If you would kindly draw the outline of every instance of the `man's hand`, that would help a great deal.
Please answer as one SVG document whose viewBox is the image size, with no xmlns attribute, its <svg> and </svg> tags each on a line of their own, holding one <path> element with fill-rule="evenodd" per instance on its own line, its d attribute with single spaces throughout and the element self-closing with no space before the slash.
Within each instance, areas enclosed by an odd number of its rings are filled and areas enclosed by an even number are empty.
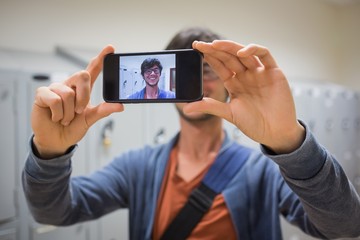
<svg viewBox="0 0 360 240">
<path fill-rule="evenodd" d="M 90 105 L 90 95 L 95 81 L 102 70 L 104 56 L 115 51 L 112 46 L 106 46 L 89 64 L 86 70 L 76 73 L 62 83 L 54 83 L 47 87 L 41 87 L 37 90 L 32 112 L 32 127 L 34 134 L 33 141 L 41 157 L 47 159 L 64 154 L 68 148 L 81 140 L 91 125 L 102 118 L 114 112 L 119 112 L 123 111 L 123 105 L 119 104 L 102 103 L 97 106 Z"/>
<path fill-rule="evenodd" d="M 297 122 L 295 107 L 290 88 L 286 78 L 282 71 L 277 65 L 269 51 L 264 47 L 253 44 L 246 46 L 230 41 L 218 40 L 211 43 L 197 42 L 192 43 L 194 48 L 204 53 L 205 59 L 222 80 L 229 94 L 230 101 L 227 103 L 220 102 L 209 98 L 205 98 L 201 101 L 188 104 L 184 109 L 187 113 L 194 112 L 203 112 L 216 115 L 225 119 L 233 123 L 245 134 L 252 139 L 260 143 L 265 145 L 277 153 L 288 153 L 298 148 L 304 140 L 305 133 L 304 128 Z"/>
</svg>

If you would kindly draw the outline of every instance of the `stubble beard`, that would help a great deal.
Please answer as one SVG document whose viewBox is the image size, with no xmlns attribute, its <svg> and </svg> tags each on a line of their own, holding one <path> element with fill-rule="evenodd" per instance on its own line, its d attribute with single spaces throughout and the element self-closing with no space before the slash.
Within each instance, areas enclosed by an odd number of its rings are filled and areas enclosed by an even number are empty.
<svg viewBox="0 0 360 240">
<path fill-rule="evenodd" d="M 199 123 L 203 123 L 212 119 L 218 118 L 219 117 L 211 114 L 209 114 L 203 113 L 199 115 L 195 116 L 190 116 L 185 114 L 182 109 L 175 105 L 176 109 L 178 112 L 181 118 L 183 119 L 189 123 L 195 124 Z M 228 98 L 228 94 L 226 91 L 224 98 L 223 100 L 222 98 L 222 102 L 227 102 Z"/>
<path fill-rule="evenodd" d="M 189 116 L 184 113 L 179 107 L 175 105 L 177 111 L 182 119 L 184 119 L 186 122 L 194 124 L 202 123 L 214 118 L 216 118 L 216 116 L 209 114 L 205 114 L 205 113 L 195 116 Z"/>
</svg>

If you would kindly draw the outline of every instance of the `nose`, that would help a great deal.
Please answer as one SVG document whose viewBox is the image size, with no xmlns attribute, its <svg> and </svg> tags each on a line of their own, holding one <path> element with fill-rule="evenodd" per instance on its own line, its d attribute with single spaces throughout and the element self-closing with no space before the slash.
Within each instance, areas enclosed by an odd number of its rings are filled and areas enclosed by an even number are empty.
<svg viewBox="0 0 360 240">
<path fill-rule="evenodd" d="M 212 81 L 214 79 L 210 76 L 208 75 L 210 74 L 203 74 L 203 82 L 204 84 Z"/>
<path fill-rule="evenodd" d="M 212 81 L 210 79 L 210 81 L 205 79 L 204 77 L 203 79 L 203 92 L 204 96 L 206 96 L 207 97 L 211 91 L 213 87 Z"/>
</svg>

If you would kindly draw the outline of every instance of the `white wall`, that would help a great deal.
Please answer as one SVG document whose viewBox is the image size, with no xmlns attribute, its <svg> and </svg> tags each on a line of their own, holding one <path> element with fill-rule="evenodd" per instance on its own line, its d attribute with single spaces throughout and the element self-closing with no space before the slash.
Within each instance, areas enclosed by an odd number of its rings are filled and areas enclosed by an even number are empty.
<svg viewBox="0 0 360 240">
<path fill-rule="evenodd" d="M 340 6 L 323 1 L 305 0 L 234 0 L 220 1 L 198 0 L 194 1 L 186 0 L 178 1 L 156 0 L 151 1 L 119 0 L 73 0 L 57 1 L 35 0 L 0 0 L 0 47 L 41 51 L 52 51 L 56 45 L 75 46 L 100 49 L 104 45 L 108 43 L 114 44 L 118 51 L 146 51 L 163 49 L 173 34 L 182 28 L 195 25 L 206 26 L 229 38 L 245 44 L 253 42 L 267 46 L 273 53 L 290 80 L 315 80 L 336 82 L 360 89 L 360 83 L 358 83 L 360 55 L 356 44 L 360 42 L 360 4 Z"/>
<path fill-rule="evenodd" d="M 339 64 L 342 68 L 341 76 L 343 84 L 347 85 L 353 88 L 360 90 L 360 4 L 347 6 L 341 9 L 341 18 L 342 30 L 339 34 L 343 37 L 338 47 L 338 51 L 342 54 L 340 56 L 341 61 Z"/>
</svg>

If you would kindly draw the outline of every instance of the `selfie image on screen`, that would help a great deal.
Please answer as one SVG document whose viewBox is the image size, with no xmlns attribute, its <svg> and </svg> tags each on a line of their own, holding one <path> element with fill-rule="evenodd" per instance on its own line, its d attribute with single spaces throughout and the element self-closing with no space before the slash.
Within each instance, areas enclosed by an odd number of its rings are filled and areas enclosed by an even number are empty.
<svg viewBox="0 0 360 240">
<path fill-rule="evenodd" d="M 119 82 L 120 80 L 119 89 L 119 99 L 175 99 L 176 97 L 175 91 L 176 81 L 175 77 L 176 67 L 176 54 L 167 54 L 163 55 L 157 54 L 159 55 L 152 55 L 120 56 L 119 63 Z"/>
</svg>

